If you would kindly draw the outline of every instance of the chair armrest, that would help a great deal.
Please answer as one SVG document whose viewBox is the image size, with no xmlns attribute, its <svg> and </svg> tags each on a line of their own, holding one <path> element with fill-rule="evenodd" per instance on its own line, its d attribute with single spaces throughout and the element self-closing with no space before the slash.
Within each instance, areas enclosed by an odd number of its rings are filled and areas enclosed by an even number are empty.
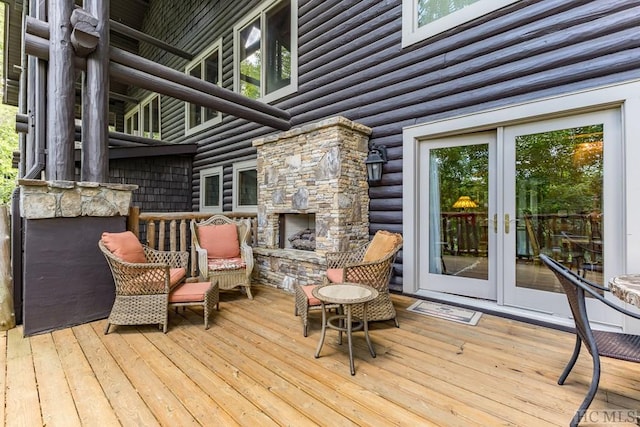
<svg viewBox="0 0 640 427">
<path fill-rule="evenodd" d="M 124 295 L 160 294 L 169 292 L 170 284 L 170 268 L 168 264 L 162 263 L 130 263 L 121 261 L 110 263 L 114 278 L 117 294 Z"/>
<path fill-rule="evenodd" d="M 197 256 L 197 263 L 199 275 L 201 278 L 206 279 L 209 277 L 208 268 L 208 257 L 206 249 L 202 248 L 199 245 L 195 245 L 195 248 Z"/>
<path fill-rule="evenodd" d="M 385 259 L 370 262 L 366 262 L 355 264 L 347 265 L 343 267 L 343 280 L 346 282 L 351 282 L 365 284 L 371 286 L 380 292 L 387 292 L 391 273 L 392 262 L 393 258 L 391 257 L 386 257 Z"/>
<path fill-rule="evenodd" d="M 581 289 L 582 289 L 590 295 L 595 298 L 599 300 L 613 309 L 625 315 L 638 319 L 640 319 L 640 314 L 635 313 L 628 310 L 624 308 L 619 305 L 612 302 L 602 296 L 597 292 L 591 289 L 587 286 L 581 283 L 579 285 Z"/>
<path fill-rule="evenodd" d="M 353 264 L 360 263 L 369 244 L 364 244 L 354 250 L 350 251 L 332 252 L 328 252 L 325 255 L 327 269 L 343 268 L 347 265 Z"/>
<path fill-rule="evenodd" d="M 143 246 L 148 263 L 157 263 L 166 264 L 173 268 L 188 268 L 189 253 L 185 251 L 161 251 L 153 249 L 147 246 Z"/>
<path fill-rule="evenodd" d="M 247 275 L 250 275 L 254 267 L 254 261 L 252 247 L 245 243 L 241 243 L 240 247 L 241 257 L 246 265 Z"/>
</svg>

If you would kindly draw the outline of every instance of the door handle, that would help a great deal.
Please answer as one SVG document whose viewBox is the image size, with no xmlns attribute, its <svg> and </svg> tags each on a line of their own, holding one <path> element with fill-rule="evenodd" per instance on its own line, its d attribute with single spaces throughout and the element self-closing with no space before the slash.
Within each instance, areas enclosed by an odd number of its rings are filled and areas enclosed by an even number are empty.
<svg viewBox="0 0 640 427">
<path fill-rule="evenodd" d="M 507 212 L 504 216 L 504 224 L 505 234 L 509 234 L 510 228 L 510 217 L 508 213 Z"/>
<path fill-rule="evenodd" d="M 493 215 L 493 219 L 494 233 L 497 234 L 498 232 L 498 215 L 496 214 Z"/>
</svg>

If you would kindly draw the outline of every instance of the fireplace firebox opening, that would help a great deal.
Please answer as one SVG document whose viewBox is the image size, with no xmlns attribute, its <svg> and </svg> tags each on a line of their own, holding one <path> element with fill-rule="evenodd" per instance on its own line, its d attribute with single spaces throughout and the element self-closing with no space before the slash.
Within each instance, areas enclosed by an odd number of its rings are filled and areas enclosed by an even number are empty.
<svg viewBox="0 0 640 427">
<path fill-rule="evenodd" d="M 295 249 L 311 251 L 315 251 L 316 246 L 315 233 L 315 213 L 305 214 L 299 214 L 279 214 L 279 247 L 283 249 Z"/>
</svg>

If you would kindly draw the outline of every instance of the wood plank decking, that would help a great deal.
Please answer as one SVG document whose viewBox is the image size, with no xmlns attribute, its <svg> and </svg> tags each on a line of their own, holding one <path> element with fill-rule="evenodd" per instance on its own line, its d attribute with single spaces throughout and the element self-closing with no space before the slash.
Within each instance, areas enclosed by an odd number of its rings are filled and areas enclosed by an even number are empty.
<svg viewBox="0 0 640 427">
<path fill-rule="evenodd" d="M 116 328 L 108 335 L 103 335 L 104 320 L 25 339 L 19 327 L 0 334 L 0 360 L 6 368 L 0 389 L 5 405 L 0 405 L 0 421 L 7 426 L 127 426 L 234 425 L 257 426 L 281 425 L 300 426 L 325 425 L 413 426 L 432 425 L 454 426 L 493 425 L 539 426 L 567 425 L 585 394 L 591 375 L 590 357 L 583 353 L 564 387 L 555 383 L 573 349 L 574 339 L 571 334 L 484 314 L 477 326 L 468 326 L 406 312 L 413 298 L 393 295 L 401 325 L 398 330 L 391 322 L 372 324 L 371 335 L 378 357 L 372 359 L 360 332 L 354 336 L 356 375 L 350 376 L 346 345 L 336 345 L 336 331 L 330 331 L 319 359 L 313 357 L 319 334 L 319 313 L 313 314 L 309 337 L 303 338 L 300 319 L 293 316 L 293 296 L 274 288 L 256 287 L 253 302 L 238 293 L 221 293 L 221 310 L 213 314 L 211 328 L 205 332 L 200 311 L 170 312 L 170 328 L 166 335 L 153 326 Z M 640 410 L 640 365 L 604 359 L 600 388 L 591 410 Z"/>
</svg>

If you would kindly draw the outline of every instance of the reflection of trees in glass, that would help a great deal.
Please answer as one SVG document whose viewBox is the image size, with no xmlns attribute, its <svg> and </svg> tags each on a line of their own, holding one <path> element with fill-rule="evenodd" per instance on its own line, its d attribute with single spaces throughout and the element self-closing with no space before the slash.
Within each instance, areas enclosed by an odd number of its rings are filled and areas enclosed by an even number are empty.
<svg viewBox="0 0 640 427">
<path fill-rule="evenodd" d="M 418 20 L 418 28 L 452 13 L 478 1 L 479 0 L 418 0 L 417 4 Z"/>
<path fill-rule="evenodd" d="M 256 51 L 250 56 L 241 62 L 240 66 L 241 82 L 240 93 L 245 96 L 254 99 L 260 98 L 260 82 L 261 64 L 260 51 Z"/>
<path fill-rule="evenodd" d="M 291 11 L 290 2 L 286 1 L 267 12 L 266 17 L 266 67 L 265 71 L 266 81 L 266 95 L 290 84 L 291 68 L 291 21 L 290 23 Z"/>
<path fill-rule="evenodd" d="M 556 213 L 560 211 L 568 213 L 585 213 L 601 209 L 601 201 L 603 174 L 603 160 L 602 153 L 603 125 L 586 126 L 521 136 L 516 137 L 516 187 L 519 193 L 524 191 L 527 196 L 519 200 L 518 212 L 525 210 L 534 213 Z"/>
<path fill-rule="evenodd" d="M 452 147 L 431 150 L 432 154 L 436 158 L 439 174 L 441 211 L 451 211 L 454 203 L 461 196 L 468 196 L 477 203 L 479 211 L 486 211 L 488 203 L 487 197 L 488 193 L 488 145 L 484 144 Z"/>
</svg>

